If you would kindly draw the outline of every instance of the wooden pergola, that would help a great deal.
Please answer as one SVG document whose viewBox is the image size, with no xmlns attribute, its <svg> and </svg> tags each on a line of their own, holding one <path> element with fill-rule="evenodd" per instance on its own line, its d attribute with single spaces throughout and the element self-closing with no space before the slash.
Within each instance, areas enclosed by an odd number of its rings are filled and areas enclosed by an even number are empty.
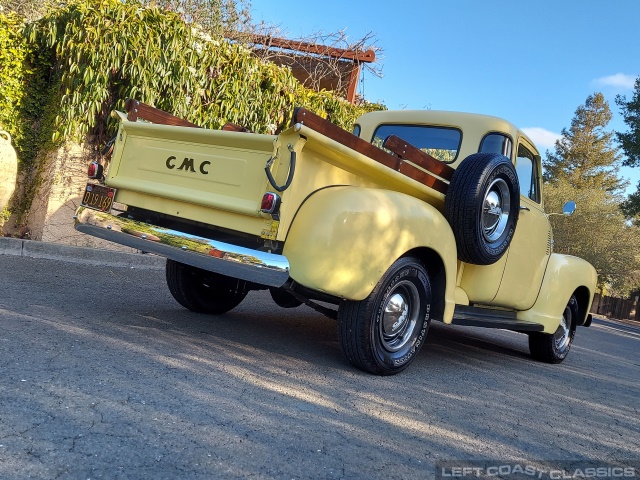
<svg viewBox="0 0 640 480">
<path fill-rule="evenodd" d="M 373 50 L 362 51 L 337 48 L 319 44 L 291 40 L 264 35 L 253 35 L 250 42 L 262 46 L 266 49 L 286 50 L 296 52 L 292 55 L 276 53 L 269 59 L 277 64 L 290 67 L 295 78 L 306 86 L 311 87 L 310 72 L 314 71 L 317 64 L 329 60 L 338 60 L 334 63 L 337 67 L 335 74 L 318 79 L 320 89 L 336 91 L 344 96 L 351 103 L 355 103 L 358 82 L 362 63 L 370 63 L 375 61 L 375 54 Z"/>
</svg>

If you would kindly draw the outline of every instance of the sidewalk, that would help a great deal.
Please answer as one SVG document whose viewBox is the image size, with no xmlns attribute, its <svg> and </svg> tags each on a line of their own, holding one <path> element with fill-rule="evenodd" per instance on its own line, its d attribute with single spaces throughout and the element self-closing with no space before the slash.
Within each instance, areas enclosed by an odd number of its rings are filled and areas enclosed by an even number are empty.
<svg viewBox="0 0 640 480">
<path fill-rule="evenodd" d="M 140 269 L 164 270 L 165 266 L 165 258 L 149 254 L 135 254 L 84 247 L 80 247 L 4 237 L 0 237 L 0 255 L 7 255 L 58 260 L 62 260 L 67 262 L 115 267 L 126 267 Z"/>
</svg>

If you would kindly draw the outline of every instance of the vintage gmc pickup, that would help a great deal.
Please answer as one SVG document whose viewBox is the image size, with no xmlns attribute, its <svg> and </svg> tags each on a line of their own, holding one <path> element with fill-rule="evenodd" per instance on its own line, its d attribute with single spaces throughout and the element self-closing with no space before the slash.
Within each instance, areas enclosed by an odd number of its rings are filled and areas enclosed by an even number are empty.
<svg viewBox="0 0 640 480">
<path fill-rule="evenodd" d="M 498 118 L 474 114 L 430 111 L 384 111 L 365 114 L 358 120 L 352 135 L 305 109 L 296 109 L 290 128 L 277 135 L 245 133 L 231 125 L 221 130 L 204 129 L 131 99 L 125 112 L 114 112 L 121 120 L 107 177 L 103 178 L 101 164 L 90 165 L 90 182 L 75 217 L 77 231 L 166 257 L 166 279 L 171 294 L 183 307 L 196 312 L 221 315 L 237 306 L 251 290 L 269 289 L 273 300 L 284 309 L 306 304 L 336 319 L 339 343 L 346 358 L 358 368 L 375 374 L 390 375 L 406 369 L 424 344 L 430 322 L 508 329 L 529 335 L 530 352 L 535 359 L 553 363 L 563 361 L 570 349 L 577 326 L 588 326 L 597 276 L 593 267 L 582 259 L 554 253 L 551 226 L 543 208 L 540 157 L 533 143 L 513 125 Z M 571 201 L 564 208 L 568 216 L 576 207 Z"/>
</svg>

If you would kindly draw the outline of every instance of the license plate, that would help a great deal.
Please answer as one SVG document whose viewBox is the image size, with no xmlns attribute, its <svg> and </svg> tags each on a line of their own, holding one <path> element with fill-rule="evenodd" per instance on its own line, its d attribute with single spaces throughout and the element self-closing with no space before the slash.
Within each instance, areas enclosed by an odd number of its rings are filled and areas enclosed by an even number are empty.
<svg viewBox="0 0 640 480">
<path fill-rule="evenodd" d="M 116 189 L 100 185 L 92 184 L 88 183 L 86 186 L 83 198 L 80 205 L 93 209 L 109 213 L 113 204 L 116 191 Z"/>
</svg>

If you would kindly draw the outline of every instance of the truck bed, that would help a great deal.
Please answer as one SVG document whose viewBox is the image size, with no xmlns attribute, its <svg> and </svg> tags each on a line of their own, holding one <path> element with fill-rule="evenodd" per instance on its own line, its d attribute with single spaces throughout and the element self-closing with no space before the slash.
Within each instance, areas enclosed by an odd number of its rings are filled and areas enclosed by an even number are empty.
<svg viewBox="0 0 640 480">
<path fill-rule="evenodd" d="M 179 219 L 215 225 L 237 232 L 283 241 L 298 207 L 314 192 L 333 185 L 351 185 L 394 190 L 442 205 L 447 184 L 444 180 L 431 174 L 414 159 L 409 161 L 376 147 L 305 110 L 296 111 L 293 125 L 277 136 L 130 121 L 128 115 L 117 111 L 121 123 L 106 185 L 119 189 L 115 201 L 125 205 L 153 211 Z M 261 202 L 265 193 L 285 184 L 292 166 L 295 170 L 290 187 L 281 193 L 282 206 L 277 227 L 271 217 L 261 212 Z M 276 185 L 271 184 L 265 172 L 267 162 Z M 440 173 L 446 179 L 451 172 Z M 443 169 L 453 169 L 441 163 Z"/>
</svg>

